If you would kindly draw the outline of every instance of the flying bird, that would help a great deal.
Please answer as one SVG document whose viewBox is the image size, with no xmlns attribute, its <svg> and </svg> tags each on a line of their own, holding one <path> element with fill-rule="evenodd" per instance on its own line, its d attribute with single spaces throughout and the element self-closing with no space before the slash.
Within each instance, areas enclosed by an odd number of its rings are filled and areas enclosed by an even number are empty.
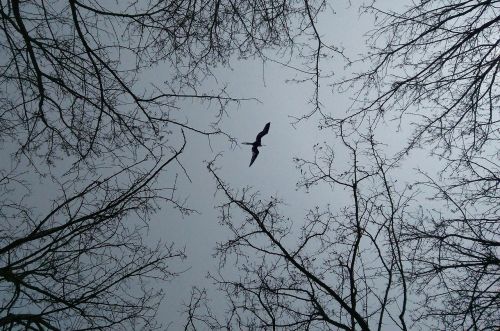
<svg viewBox="0 0 500 331">
<path fill-rule="evenodd" d="M 262 137 L 266 135 L 269 131 L 270 126 L 270 122 L 268 122 L 262 131 L 257 134 L 255 142 L 252 143 L 248 142 L 243 142 L 243 144 L 250 145 L 252 145 L 252 156 L 251 161 L 249 167 L 253 164 L 259 154 L 258 147 L 263 146 L 261 143 Z"/>
</svg>

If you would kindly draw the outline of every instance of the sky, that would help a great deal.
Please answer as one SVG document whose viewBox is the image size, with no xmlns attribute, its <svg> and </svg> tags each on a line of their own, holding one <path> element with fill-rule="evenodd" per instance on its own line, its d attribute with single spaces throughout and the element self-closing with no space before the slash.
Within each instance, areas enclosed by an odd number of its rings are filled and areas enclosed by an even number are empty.
<svg viewBox="0 0 500 331">
<path fill-rule="evenodd" d="M 227 93 L 234 97 L 258 99 L 230 105 L 227 113 L 220 125 L 221 129 L 236 138 L 238 142 L 253 141 L 266 123 L 271 122 L 270 131 L 263 139 L 259 156 L 250 168 L 251 146 L 234 145 L 222 136 L 214 137 L 208 140 L 206 136 L 191 134 L 187 135 L 187 149 L 179 158 L 189 177 L 183 175 L 180 167 L 173 168 L 179 173 L 176 193 L 178 198 L 186 198 L 187 206 L 199 212 L 185 217 L 169 206 L 165 206 L 151 219 L 147 240 L 153 243 L 159 240 L 175 243 L 177 247 L 186 247 L 187 259 L 181 263 L 172 265 L 173 270 L 184 271 L 181 275 L 168 283 L 157 284 L 165 289 L 166 296 L 158 312 L 158 319 L 172 330 L 177 330 L 183 323 L 180 314 L 182 303 L 188 301 L 191 287 L 208 288 L 216 311 L 224 308 L 223 302 L 205 276 L 217 268 L 217 261 L 213 256 L 215 244 L 228 238 L 227 230 L 218 223 L 219 211 L 215 208 L 224 198 L 216 192 L 215 182 L 206 168 L 206 162 L 217 158 L 218 173 L 232 188 L 239 189 L 249 186 L 261 193 L 263 199 L 273 196 L 281 197 L 286 202 L 286 213 L 299 223 L 309 208 L 319 205 L 348 203 L 344 194 L 322 185 L 307 192 L 297 189 L 296 184 L 300 173 L 293 161 L 294 157 L 309 158 L 313 156 L 313 146 L 319 142 L 334 146 L 339 141 L 329 130 L 318 130 L 318 117 L 314 116 L 309 120 L 294 124 L 294 117 L 299 117 L 311 111 L 313 107 L 309 102 L 313 92 L 312 82 L 296 83 L 290 79 L 301 78 L 293 70 L 268 61 L 233 59 L 228 67 L 219 67 L 214 70 L 219 82 L 227 84 Z M 368 15 L 360 15 L 356 3 L 350 5 L 348 1 L 340 1 L 334 4 L 335 15 L 329 9 L 320 17 L 317 26 L 324 42 L 344 48 L 347 56 L 355 58 L 365 50 L 365 34 L 372 26 L 373 18 Z M 330 77 L 321 81 L 320 97 L 323 104 L 323 110 L 335 116 L 342 116 L 350 104 L 350 92 L 340 94 L 329 85 Z M 203 126 L 213 120 L 213 111 L 209 105 L 187 101 L 180 104 L 183 115 L 193 127 Z M 335 78 L 344 76 L 344 63 L 340 57 L 322 60 L 321 67 L 334 72 Z M 404 139 L 394 140 L 393 130 L 380 131 L 378 138 L 389 145 L 389 149 L 397 150 Z M 168 68 L 160 66 L 143 78 L 147 81 L 161 82 L 168 74 Z M 169 187 L 176 173 L 171 170 L 160 175 L 159 183 Z M 207 80 L 199 89 L 207 91 L 217 89 L 213 80 Z M 336 158 L 340 168 L 347 163 L 348 157 L 340 152 Z M 33 194 L 34 199 L 43 195 L 47 187 L 39 187 Z M 412 167 L 412 161 L 420 157 L 416 151 L 414 157 L 406 162 Z M 378 6 L 393 5 L 390 1 L 381 1 Z M 1 159 L 0 167 L 5 167 L 6 159 Z M 427 163 L 421 162 L 419 166 L 425 167 Z"/>
<path fill-rule="evenodd" d="M 185 178 L 180 178 L 181 183 L 178 194 L 188 198 L 188 205 L 201 213 L 181 218 L 174 212 L 165 208 L 166 215 L 159 214 L 151 228 L 151 232 L 166 240 L 172 239 L 179 245 L 185 242 L 188 257 L 185 263 L 190 269 L 166 286 L 167 299 L 160 311 L 168 319 L 176 320 L 177 303 L 188 300 L 191 286 L 207 287 L 205 276 L 208 271 L 213 271 L 218 262 L 212 256 L 216 242 L 228 239 L 224 228 L 218 224 L 219 212 L 214 208 L 223 196 L 215 194 L 216 189 L 214 180 L 209 174 L 204 161 L 211 161 L 217 153 L 222 153 L 217 159 L 217 165 L 224 180 L 236 189 L 251 186 L 262 193 L 263 197 L 279 196 L 287 201 L 290 214 L 302 214 L 305 210 L 303 198 L 313 198 L 315 202 L 321 200 L 321 194 L 317 191 L 306 196 L 301 192 L 297 192 L 295 185 L 298 173 L 292 160 L 293 156 L 312 156 L 312 146 L 319 140 L 329 138 L 317 130 L 315 121 L 304 122 L 294 129 L 290 116 L 310 107 L 307 103 L 308 91 L 304 91 L 304 86 L 283 83 L 292 74 L 275 64 L 266 65 L 266 74 L 265 85 L 262 79 L 262 63 L 250 62 L 240 63 L 226 76 L 235 95 L 257 97 L 261 102 L 248 101 L 231 110 L 228 118 L 224 119 L 222 128 L 237 138 L 239 142 L 254 140 L 267 122 L 271 122 L 270 131 L 263 139 L 259 155 L 254 164 L 250 168 L 251 146 L 240 145 L 233 148 L 225 138 L 211 140 L 213 152 L 204 136 L 192 136 L 188 138 L 186 152 L 180 158 L 190 177 L 191 182 Z"/>
<path fill-rule="evenodd" d="M 251 155 L 250 146 L 242 145 L 234 147 L 225 138 L 215 138 L 208 142 L 206 137 L 193 135 L 188 136 L 186 152 L 180 158 L 188 173 L 191 181 L 181 175 L 178 195 L 187 197 L 188 205 L 201 213 L 182 218 L 173 210 L 166 208 L 155 216 L 150 227 L 151 239 L 173 240 L 178 246 L 186 245 L 187 260 L 178 268 L 186 271 L 179 277 L 165 285 L 166 298 L 159 310 L 159 318 L 174 331 L 183 324 L 178 312 L 183 308 L 178 304 L 188 302 L 191 286 L 210 288 L 215 308 L 223 309 L 223 301 L 217 299 L 217 293 L 205 277 L 208 272 L 217 269 L 217 261 L 213 256 L 215 244 L 228 238 L 226 230 L 218 224 L 219 213 L 215 207 L 223 196 L 215 194 L 216 187 L 206 168 L 206 163 L 221 153 L 217 159 L 218 173 L 232 188 L 239 189 L 249 186 L 261 193 L 263 198 L 276 195 L 286 201 L 287 213 L 299 222 L 308 209 L 315 205 L 340 204 L 347 202 L 341 192 L 333 191 L 326 186 L 313 189 L 307 193 L 295 187 L 300 174 L 292 160 L 296 157 L 307 158 L 313 156 L 313 146 L 317 143 L 335 144 L 339 142 L 329 130 L 318 130 L 318 116 L 294 125 L 294 118 L 310 112 L 313 106 L 308 102 L 313 92 L 311 82 L 300 83 L 286 82 L 296 77 L 297 73 L 275 63 L 252 60 L 232 60 L 230 68 L 218 68 L 216 72 L 218 79 L 227 82 L 229 94 L 237 97 L 256 98 L 260 101 L 246 101 L 237 106 L 230 107 L 228 114 L 221 124 L 222 129 L 237 138 L 238 142 L 252 141 L 267 122 L 271 122 L 269 134 L 263 138 L 259 156 L 252 167 L 248 167 Z M 364 35 L 372 25 L 372 17 L 365 15 L 360 16 L 356 5 L 349 6 L 348 2 L 337 2 L 335 6 L 335 15 L 328 11 L 318 20 L 318 27 L 324 40 L 345 48 L 346 54 L 354 58 L 365 50 Z M 334 115 L 341 116 L 349 106 L 349 93 L 341 94 L 332 89 L 327 78 L 321 81 L 320 95 L 324 106 L 324 110 Z M 201 105 L 188 102 L 183 105 L 192 124 L 210 121 L 211 114 Z M 344 75 L 344 62 L 339 57 L 326 61 L 320 65 L 326 69 L 332 69 L 337 77 Z M 339 153 L 336 159 L 340 165 L 347 163 L 347 156 Z M 391 133 L 380 135 L 381 140 L 394 140 Z M 212 88 L 209 81 L 201 90 Z"/>
</svg>

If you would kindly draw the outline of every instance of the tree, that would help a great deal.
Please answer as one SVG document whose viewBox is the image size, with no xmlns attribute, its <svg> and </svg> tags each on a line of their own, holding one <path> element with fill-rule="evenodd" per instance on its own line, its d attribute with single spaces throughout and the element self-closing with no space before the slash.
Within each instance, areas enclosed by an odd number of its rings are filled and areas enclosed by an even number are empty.
<svg viewBox="0 0 500 331">
<path fill-rule="evenodd" d="M 436 152 L 443 155 L 457 150 L 469 157 L 481 153 L 489 146 L 494 146 L 498 140 L 498 122 L 499 85 L 497 78 L 500 67 L 498 54 L 499 46 L 497 31 L 500 21 L 497 11 L 498 1 L 473 1 L 454 0 L 450 1 L 424 1 L 410 5 L 401 13 L 379 9 L 373 3 L 363 9 L 377 18 L 376 27 L 370 34 L 370 52 L 362 59 L 370 68 L 342 82 L 338 85 L 351 84 L 361 89 L 357 103 L 349 116 L 340 120 L 330 119 L 330 123 L 344 123 L 350 119 L 367 120 L 373 124 L 390 116 L 394 118 L 412 117 L 414 131 L 404 152 L 424 143 L 431 144 L 437 148 Z"/>
<path fill-rule="evenodd" d="M 500 217 L 498 208 L 500 171 L 498 150 L 500 85 L 497 80 L 500 66 L 498 29 L 500 25 L 498 13 L 498 1 L 454 1 L 424 1 L 410 4 L 403 12 L 387 11 L 377 8 L 375 3 L 365 7 L 366 12 L 376 15 L 377 24 L 371 35 L 371 52 L 363 59 L 371 68 L 340 83 L 360 87 L 358 103 L 349 115 L 342 119 L 327 119 L 331 125 L 349 126 L 349 123 L 366 123 L 370 131 L 376 132 L 378 124 L 384 120 L 396 118 L 406 130 L 410 121 L 413 128 L 406 147 L 398 153 L 395 160 L 400 160 L 417 148 L 425 148 L 430 154 L 440 156 L 442 167 L 436 174 L 423 173 L 424 178 L 414 184 L 424 188 L 430 199 L 441 204 L 435 209 L 423 208 L 412 217 L 405 230 L 404 242 L 415 254 L 408 258 L 413 270 L 408 276 L 418 293 L 423 294 L 422 309 L 418 316 L 437 329 L 496 329 L 500 324 L 498 313 L 499 299 L 498 294 Z"/>
<path fill-rule="evenodd" d="M 350 198 L 350 204 L 343 206 L 328 206 L 325 210 L 319 207 L 311 208 L 303 220 L 287 215 L 281 208 L 283 202 L 275 196 L 265 199 L 248 187 L 238 192 L 231 189 L 218 174 L 212 161 L 208 166 L 227 202 L 220 204 L 221 223 L 231 231 L 232 237 L 217 246 L 216 250 L 221 266 L 232 263 L 238 268 L 238 277 L 226 278 L 223 271 L 211 277 L 226 295 L 229 305 L 224 321 L 214 324 L 212 311 L 204 311 L 204 304 L 188 305 L 188 317 L 197 316 L 199 320 L 215 325 L 248 329 L 280 329 L 300 330 L 304 329 L 381 330 L 389 326 L 407 331 L 409 296 L 401 238 L 402 230 L 401 225 L 407 217 L 407 208 L 414 195 L 408 191 L 398 192 L 387 173 L 390 167 L 377 150 L 376 143 L 372 140 L 366 144 L 343 142 L 350 155 L 350 164 L 343 168 L 334 163 L 333 151 L 328 146 L 317 148 L 315 161 L 295 160 L 305 175 L 299 185 L 307 188 L 320 183 L 329 185 L 339 196 L 343 190 Z M 196 295 L 197 302 L 203 301 L 203 295 Z M 361 160 L 364 153 L 369 155 L 369 159 Z"/>
<path fill-rule="evenodd" d="M 4 109 L 0 123 L 3 135 L 19 142 L 21 152 L 28 153 L 35 150 L 50 160 L 62 152 L 84 159 L 129 146 L 151 148 L 151 144 L 162 144 L 161 137 L 167 132 L 164 127 L 180 127 L 208 135 L 221 133 L 219 129 L 205 130 L 191 127 L 176 118 L 178 100 L 197 99 L 217 102 L 219 106 L 218 116 L 222 116 L 228 103 L 242 100 L 225 95 L 223 88 L 217 95 L 208 91 L 198 92 L 199 82 L 212 74 L 211 69 L 216 64 L 227 64 L 231 56 L 236 55 L 242 58 L 257 56 L 268 58 L 263 51 L 276 48 L 284 52 L 299 49 L 305 53 L 310 46 L 300 40 L 311 31 L 312 18 L 324 5 L 323 1 L 299 3 L 292 1 L 275 2 L 231 1 L 206 1 L 134 2 L 109 8 L 97 3 L 72 0 L 55 2 L 37 1 L 2 1 L 2 83 L 5 87 L 1 101 Z M 165 72 L 164 87 L 155 85 L 146 89 L 141 79 L 147 68 L 155 66 L 162 61 L 168 62 L 171 72 Z"/>
<path fill-rule="evenodd" d="M 311 46 L 303 40 L 318 37 L 314 32 L 314 18 L 325 6 L 323 1 L 176 1 L 135 1 L 110 5 L 92 1 L 25 1 L 11 0 L 0 2 L 0 84 L 0 137 L 2 153 L 9 156 L 0 170 L 0 284 L 3 293 L 0 303 L 0 325 L 6 329 L 94 329 L 155 328 L 154 314 L 163 294 L 147 281 L 151 279 L 167 280 L 177 275 L 168 262 L 184 257 L 184 252 L 165 242 L 152 247 L 143 238 L 150 215 L 165 205 L 176 208 L 182 213 L 192 212 L 175 196 L 177 176 L 172 175 L 174 163 L 182 168 L 179 157 L 187 145 L 184 132 L 208 136 L 224 134 L 217 125 L 231 104 L 246 100 L 226 94 L 224 85 L 213 91 L 200 91 L 200 83 L 214 76 L 212 69 L 218 64 L 229 65 L 231 57 L 272 59 L 267 50 L 280 51 L 277 62 L 299 49 L 301 58 L 319 58 L 320 51 L 308 52 Z M 182 118 L 182 100 L 206 102 L 217 106 L 213 122 L 197 128 Z M 170 188 L 156 185 L 157 175 L 168 170 L 174 178 Z M 159 82 L 154 79 L 147 80 L 147 73 L 166 63 L 169 68 Z M 307 79 L 313 79 L 319 74 L 315 71 L 308 74 Z"/>
<path fill-rule="evenodd" d="M 341 151 L 338 141 L 317 151 L 313 160 L 296 159 L 303 177 L 299 182 L 300 187 L 329 184 L 337 197 L 339 186 L 351 192 L 351 201 L 345 206 L 313 207 L 303 219 L 287 215 L 278 198 L 264 199 L 251 189 L 235 190 L 221 178 L 212 164 L 210 170 L 227 202 L 221 206 L 221 222 L 233 232 L 232 238 L 216 247 L 221 263 L 234 263 L 243 276 L 228 278 L 222 274 L 213 276 L 214 281 L 226 294 L 229 307 L 224 325 L 241 325 L 246 328 L 325 329 L 363 330 L 384 328 L 450 330 L 454 329 L 495 330 L 499 328 L 500 217 L 498 208 L 500 175 L 498 146 L 499 130 L 499 85 L 497 80 L 500 64 L 498 1 L 413 1 L 401 12 L 379 9 L 375 0 L 362 9 L 376 17 L 376 27 L 370 34 L 368 54 L 359 61 L 350 62 L 351 66 L 362 63 L 369 67 L 333 85 L 341 89 L 357 91 L 353 105 L 345 116 L 334 117 L 321 111 L 321 127 L 332 129 L 351 155 L 348 169 L 333 160 Z M 423 149 L 441 161 L 435 174 L 416 169 L 411 183 L 406 185 L 397 183 L 396 168 L 412 157 L 415 149 Z M 382 148 L 375 140 L 381 129 L 380 123 L 394 119 L 408 143 L 393 156 L 383 157 Z M 189 304 L 188 316 L 209 317 L 212 324 L 214 315 L 198 302 L 199 315 Z M 194 295 L 202 301 L 203 295 Z"/>
<path fill-rule="evenodd" d="M 371 136 L 353 143 L 341 138 L 351 158 L 346 167 L 335 160 L 340 148 L 316 145 L 314 160 L 295 159 L 302 175 L 298 185 L 308 190 L 317 185 L 329 185 L 336 200 L 324 208 L 313 206 L 304 217 L 287 214 L 286 204 L 277 197 L 264 198 L 249 187 L 236 191 L 224 182 L 213 162 L 208 165 L 225 200 L 220 206 L 220 223 L 232 232 L 232 236 L 215 248 L 222 271 L 209 276 L 226 296 L 228 307 L 222 320 L 210 308 L 210 299 L 200 290 L 194 291 L 191 301 L 186 308 L 187 330 L 208 326 L 214 329 L 238 328 L 251 329 L 383 330 L 387 328 L 403 330 L 432 328 L 437 330 L 464 329 L 493 330 L 499 326 L 498 304 L 499 238 L 496 197 L 488 196 L 492 189 L 484 186 L 481 180 L 491 175 L 495 165 L 485 159 L 483 166 L 476 164 L 476 177 L 460 177 L 461 183 L 445 186 L 444 182 L 431 179 L 411 184 L 400 184 L 394 176 L 396 164 L 381 154 L 379 144 Z M 351 199 L 344 205 L 339 205 L 343 191 Z M 424 199 L 431 196 L 434 204 L 427 206 Z"/>
<path fill-rule="evenodd" d="M 490 330 L 497 329 L 500 324 L 498 286 L 500 270 L 499 245 L 500 232 L 498 200 L 498 164 L 483 158 L 477 158 L 469 164 L 469 171 L 456 174 L 456 178 L 438 181 L 430 177 L 418 184 L 428 193 L 435 202 L 439 202 L 441 206 L 439 210 L 429 208 L 418 211 L 406 226 L 404 240 L 410 252 L 409 259 L 413 269 L 407 274 L 412 281 L 414 287 L 422 296 L 416 319 L 425 321 L 435 329 L 465 329 Z"/>
<path fill-rule="evenodd" d="M 11 195 L 22 183 L 22 177 L 13 173 L 4 173 L 0 179 L 0 216 L 3 221 L 0 240 L 0 283 L 2 293 L 0 323 L 2 329 L 50 330 L 117 329 L 141 328 L 154 329 L 158 326 L 154 319 L 157 306 L 163 297 L 162 291 L 157 289 L 157 280 L 170 280 L 177 274 L 168 264 L 185 257 L 183 251 L 160 242 L 153 246 L 142 241 L 150 213 L 155 211 L 162 199 L 170 200 L 163 191 L 168 189 L 155 188 L 151 185 L 160 171 L 174 161 L 184 148 L 184 144 L 175 154 L 165 161 L 158 161 L 152 169 L 144 171 L 145 160 L 104 177 L 100 177 L 82 188 L 71 182 L 60 183 L 59 194 L 50 197 L 54 202 L 45 216 L 40 209 L 31 208 L 26 202 L 29 192 L 17 199 Z"/>
</svg>

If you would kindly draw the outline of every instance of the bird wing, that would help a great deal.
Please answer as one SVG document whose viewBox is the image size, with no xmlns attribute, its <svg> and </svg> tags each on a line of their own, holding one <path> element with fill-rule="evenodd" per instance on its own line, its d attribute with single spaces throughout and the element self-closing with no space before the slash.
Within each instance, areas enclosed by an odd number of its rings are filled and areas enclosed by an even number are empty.
<svg viewBox="0 0 500 331">
<path fill-rule="evenodd" d="M 260 146 L 262 137 L 266 135 L 269 131 L 270 126 L 270 122 L 268 122 L 265 126 L 263 130 L 260 132 L 259 133 L 256 138 L 256 141 Z"/>
<path fill-rule="evenodd" d="M 249 167 L 253 164 L 257 157 L 259 153 L 259 152 L 256 146 L 252 147 L 252 156 L 251 161 Z"/>
</svg>

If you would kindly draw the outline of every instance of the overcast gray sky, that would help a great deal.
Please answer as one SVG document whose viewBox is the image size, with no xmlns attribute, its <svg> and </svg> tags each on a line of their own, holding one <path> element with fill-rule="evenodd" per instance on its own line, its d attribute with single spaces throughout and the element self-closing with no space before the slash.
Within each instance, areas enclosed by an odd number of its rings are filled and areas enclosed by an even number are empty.
<svg viewBox="0 0 500 331">
<path fill-rule="evenodd" d="M 343 204 L 341 192 L 333 192 L 327 187 L 319 187 L 308 192 L 297 191 L 295 185 L 299 173 L 291 159 L 296 156 L 307 158 L 312 156 L 313 145 L 317 143 L 335 144 L 335 137 L 326 130 L 318 131 L 318 118 L 314 117 L 295 126 L 293 117 L 303 115 L 313 110 L 308 101 L 314 90 L 311 81 L 299 84 L 285 81 L 301 77 L 292 70 L 271 62 L 233 60 L 230 68 L 220 68 L 216 70 L 218 78 L 228 83 L 228 94 L 237 97 L 255 97 L 260 101 L 244 101 L 239 107 L 233 106 L 222 123 L 222 128 L 240 141 L 252 141 L 267 122 L 271 122 L 270 133 L 263 138 L 264 146 L 252 167 L 248 167 L 251 155 L 250 146 L 241 145 L 233 148 L 225 138 L 211 140 L 212 151 L 205 136 L 192 136 L 188 137 L 188 147 L 181 159 L 188 172 L 192 182 L 181 175 L 177 195 L 188 197 L 188 205 L 201 213 L 182 218 L 174 211 L 165 207 L 155 218 L 151 226 L 151 239 L 160 238 L 181 245 L 186 245 L 187 259 L 178 269 L 188 268 L 182 275 L 165 286 L 166 299 L 159 311 L 159 318 L 166 323 L 171 323 L 171 329 L 176 330 L 181 322 L 179 316 L 180 304 L 189 300 L 190 288 L 194 286 L 210 288 L 210 284 L 205 278 L 206 272 L 215 270 L 217 262 L 212 256 L 216 242 L 226 239 L 228 235 L 223 227 L 218 224 L 218 211 L 214 209 L 221 197 L 215 195 L 215 184 L 202 161 L 211 161 L 218 152 L 223 153 L 217 160 L 219 171 L 225 181 L 236 189 L 251 186 L 265 197 L 276 196 L 282 197 L 287 205 L 286 213 L 300 222 L 307 209 L 316 205 Z M 350 5 L 346 1 L 333 4 L 336 14 L 328 10 L 319 20 L 320 33 L 326 42 L 345 48 L 346 55 L 355 58 L 364 50 L 364 35 L 372 25 L 372 17 L 359 15 L 357 4 Z M 341 94 L 331 89 L 328 78 L 321 81 L 320 95 L 326 112 L 341 116 L 349 106 L 349 93 Z M 183 108 L 192 125 L 209 121 L 213 113 L 208 112 L 205 106 L 187 102 Z M 331 60 L 325 60 L 321 65 L 325 70 L 333 70 L 337 78 L 344 75 L 344 62 L 338 57 Z M 392 141 L 392 133 L 388 131 L 378 138 L 383 141 Z M 341 167 L 347 156 L 338 153 L 337 160 Z M 213 297 L 215 307 L 222 308 L 223 302 Z M 208 83 L 200 90 L 214 88 Z M 396 140 L 401 144 L 405 140 Z"/>
<path fill-rule="evenodd" d="M 219 212 L 214 208 L 221 200 L 221 195 L 215 195 L 216 189 L 214 180 L 207 171 L 205 161 L 210 161 L 218 154 L 217 164 L 222 179 L 235 189 L 251 186 L 265 197 L 279 196 L 286 202 L 286 214 L 299 223 L 308 208 L 329 204 L 340 205 L 346 202 L 341 192 L 322 186 L 307 192 L 295 190 L 299 173 L 292 161 L 293 157 L 311 158 L 313 154 L 313 145 L 319 143 L 336 144 L 336 137 L 327 130 L 318 130 L 318 118 L 314 116 L 293 126 L 294 119 L 310 112 L 314 107 L 308 102 L 314 92 L 311 80 L 303 83 L 287 82 L 292 79 L 301 79 L 300 74 L 293 70 L 272 62 L 233 59 L 228 67 L 221 67 L 214 69 L 220 85 L 210 80 L 200 87 L 200 91 L 211 91 L 227 83 L 227 93 L 233 97 L 259 99 L 242 102 L 239 106 L 233 104 L 221 123 L 221 128 L 241 142 L 252 141 L 267 122 L 271 122 L 269 134 L 265 136 L 256 162 L 250 168 L 251 147 L 244 145 L 234 146 L 222 136 L 212 138 L 210 142 L 203 135 L 189 134 L 187 140 L 187 148 L 180 159 L 189 177 L 182 175 L 182 169 L 178 166 L 177 198 L 187 198 L 187 206 L 200 212 L 184 217 L 167 205 L 151 220 L 148 241 L 162 240 L 186 247 L 187 259 L 173 268 L 186 271 L 165 286 L 166 298 L 158 312 L 158 318 L 172 330 L 177 330 L 182 323 L 179 313 L 182 303 L 188 301 L 191 287 L 196 286 L 209 288 L 216 308 L 223 308 L 223 300 L 216 300 L 217 295 L 205 277 L 208 272 L 217 269 L 217 260 L 212 257 L 216 243 L 228 238 L 228 233 L 218 222 Z M 344 49 L 347 56 L 355 58 L 365 50 L 364 35 L 372 26 L 373 17 L 366 15 L 360 17 L 357 2 L 350 5 L 347 0 L 332 4 L 335 14 L 328 10 L 320 17 L 317 26 L 324 42 Z M 329 87 L 330 77 L 321 81 L 320 97 L 324 111 L 340 117 L 345 113 L 349 106 L 350 92 L 341 94 Z M 208 104 L 186 102 L 181 104 L 183 113 L 193 127 L 213 120 L 213 111 Z M 388 152 L 397 150 L 404 142 L 404 132 L 394 139 L 394 124 L 388 123 L 389 130 L 379 132 L 378 139 L 388 144 Z M 324 72 L 333 71 L 336 77 L 343 77 L 345 62 L 339 56 L 324 60 L 320 65 Z M 156 68 L 145 80 L 159 84 L 168 76 L 168 68 Z M 169 170 L 160 177 L 160 185 L 171 186 L 174 173 Z M 336 158 L 340 168 L 346 164 L 347 156 L 339 153 Z M 47 187 L 37 187 L 32 197 L 42 196 Z M 378 6 L 392 6 L 396 1 L 380 1 Z M 405 161 L 411 166 L 419 156 L 417 151 L 412 159 Z M 7 159 L 2 159 L 0 164 L 3 168 Z M 420 162 L 419 166 L 424 167 L 430 163 Z"/>
</svg>

